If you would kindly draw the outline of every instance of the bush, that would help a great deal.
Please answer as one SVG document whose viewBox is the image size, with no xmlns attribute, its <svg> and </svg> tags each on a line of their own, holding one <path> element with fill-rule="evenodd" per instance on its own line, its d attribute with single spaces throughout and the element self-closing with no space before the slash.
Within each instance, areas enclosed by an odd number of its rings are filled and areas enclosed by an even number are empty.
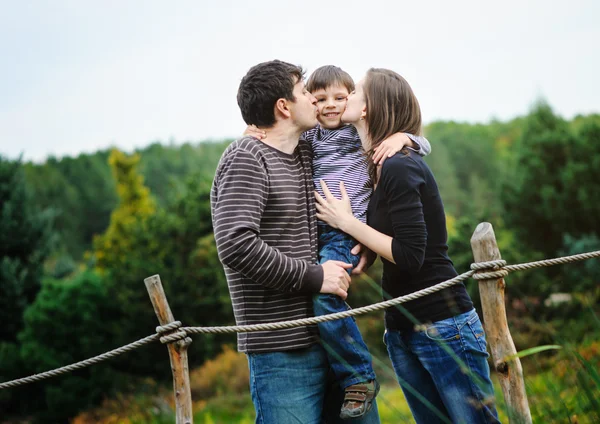
<svg viewBox="0 0 600 424">
<path fill-rule="evenodd" d="M 222 395 L 240 395 L 248 392 L 249 384 L 249 373 L 248 364 L 245 354 L 234 351 L 230 346 L 225 345 L 222 352 L 213 359 L 207 361 L 199 368 L 190 372 L 190 381 L 192 394 L 192 398 L 196 401 L 205 400 L 212 397 Z"/>
</svg>

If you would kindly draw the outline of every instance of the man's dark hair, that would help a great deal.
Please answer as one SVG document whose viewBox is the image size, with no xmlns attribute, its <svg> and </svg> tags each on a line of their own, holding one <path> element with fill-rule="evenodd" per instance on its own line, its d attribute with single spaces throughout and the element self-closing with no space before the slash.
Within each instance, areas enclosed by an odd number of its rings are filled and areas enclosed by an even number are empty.
<svg viewBox="0 0 600 424">
<path fill-rule="evenodd" d="M 244 120 L 248 125 L 253 124 L 260 127 L 270 127 L 276 123 L 274 108 L 278 99 L 283 98 L 292 102 L 296 100 L 293 94 L 293 90 L 296 83 L 304 78 L 304 72 L 301 67 L 277 60 L 261 63 L 252 67 L 242 79 L 237 94 L 237 101 Z"/>
<path fill-rule="evenodd" d="M 355 85 L 353 80 L 349 74 L 337 66 L 327 65 L 319 68 L 314 71 L 309 78 L 306 87 L 309 92 L 313 93 L 317 90 L 322 89 L 324 90 L 336 84 L 340 85 L 346 88 L 350 94 L 355 89 Z"/>
</svg>

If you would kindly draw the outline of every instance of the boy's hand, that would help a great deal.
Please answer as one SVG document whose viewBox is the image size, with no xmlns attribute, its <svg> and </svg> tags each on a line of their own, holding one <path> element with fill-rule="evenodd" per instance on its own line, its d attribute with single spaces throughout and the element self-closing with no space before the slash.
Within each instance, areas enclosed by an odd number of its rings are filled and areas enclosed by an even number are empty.
<svg viewBox="0 0 600 424">
<path fill-rule="evenodd" d="M 381 166 L 387 158 L 391 157 L 405 147 L 409 147 L 416 148 L 415 144 L 406 134 L 402 133 L 396 133 L 386 139 L 374 150 L 373 161 L 375 165 Z"/>
<path fill-rule="evenodd" d="M 354 255 L 360 254 L 360 259 L 358 264 L 352 271 L 352 275 L 358 275 L 362 273 L 371 266 L 376 259 L 377 255 L 369 249 L 359 243 L 350 251 Z"/>
<path fill-rule="evenodd" d="M 260 129 L 254 125 L 248 125 L 246 129 L 243 134 L 245 136 L 251 136 L 261 140 L 265 139 L 267 136 L 265 131 L 261 129 Z"/>
</svg>

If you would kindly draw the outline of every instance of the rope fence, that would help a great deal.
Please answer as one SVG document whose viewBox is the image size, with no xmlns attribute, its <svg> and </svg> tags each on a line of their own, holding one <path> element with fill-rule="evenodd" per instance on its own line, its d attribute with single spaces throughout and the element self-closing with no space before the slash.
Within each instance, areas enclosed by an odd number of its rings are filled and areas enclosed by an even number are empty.
<svg viewBox="0 0 600 424">
<path fill-rule="evenodd" d="M 118 356 L 158 340 L 164 344 L 179 342 L 188 344 L 192 341 L 187 335 L 192 334 L 255 332 L 290 328 L 315 324 L 381 310 L 423 297 L 471 278 L 478 280 L 487 280 L 503 278 L 511 272 L 520 271 L 569 263 L 600 257 L 600 250 L 585 253 L 526 263 L 509 265 L 503 260 L 472 263 L 471 270 L 433 286 L 410 294 L 374 304 L 341 312 L 316 317 L 280 322 L 233 326 L 205 327 L 182 327 L 181 322 L 177 321 L 156 328 L 156 333 L 134 342 L 89 359 L 38 374 L 6 382 L 0 383 L 0 390 L 20 386 L 53 377 L 87 367 Z"/>
</svg>

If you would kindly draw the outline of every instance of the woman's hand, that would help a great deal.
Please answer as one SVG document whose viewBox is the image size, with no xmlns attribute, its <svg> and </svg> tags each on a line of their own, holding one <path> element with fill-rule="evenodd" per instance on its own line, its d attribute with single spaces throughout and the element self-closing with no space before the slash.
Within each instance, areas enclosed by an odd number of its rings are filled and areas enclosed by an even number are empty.
<svg viewBox="0 0 600 424">
<path fill-rule="evenodd" d="M 405 147 L 415 147 L 414 143 L 406 134 L 402 133 L 396 133 L 391 136 L 381 142 L 381 143 L 374 151 L 372 160 L 375 165 L 382 165 L 387 158 L 391 157 L 401 150 Z"/>
<path fill-rule="evenodd" d="M 342 197 L 341 199 L 336 199 L 331 193 L 325 181 L 321 179 L 320 182 L 322 188 L 325 195 L 325 199 L 317 192 L 315 191 L 316 200 L 317 200 L 316 206 L 317 212 L 316 217 L 333 227 L 345 231 L 346 226 L 354 219 L 350 202 L 343 182 L 340 182 L 340 190 Z"/>
<path fill-rule="evenodd" d="M 245 136 L 251 136 L 261 140 L 265 139 L 267 136 L 265 131 L 259 128 L 252 124 L 252 125 L 247 126 L 247 127 L 243 134 Z"/>
</svg>

